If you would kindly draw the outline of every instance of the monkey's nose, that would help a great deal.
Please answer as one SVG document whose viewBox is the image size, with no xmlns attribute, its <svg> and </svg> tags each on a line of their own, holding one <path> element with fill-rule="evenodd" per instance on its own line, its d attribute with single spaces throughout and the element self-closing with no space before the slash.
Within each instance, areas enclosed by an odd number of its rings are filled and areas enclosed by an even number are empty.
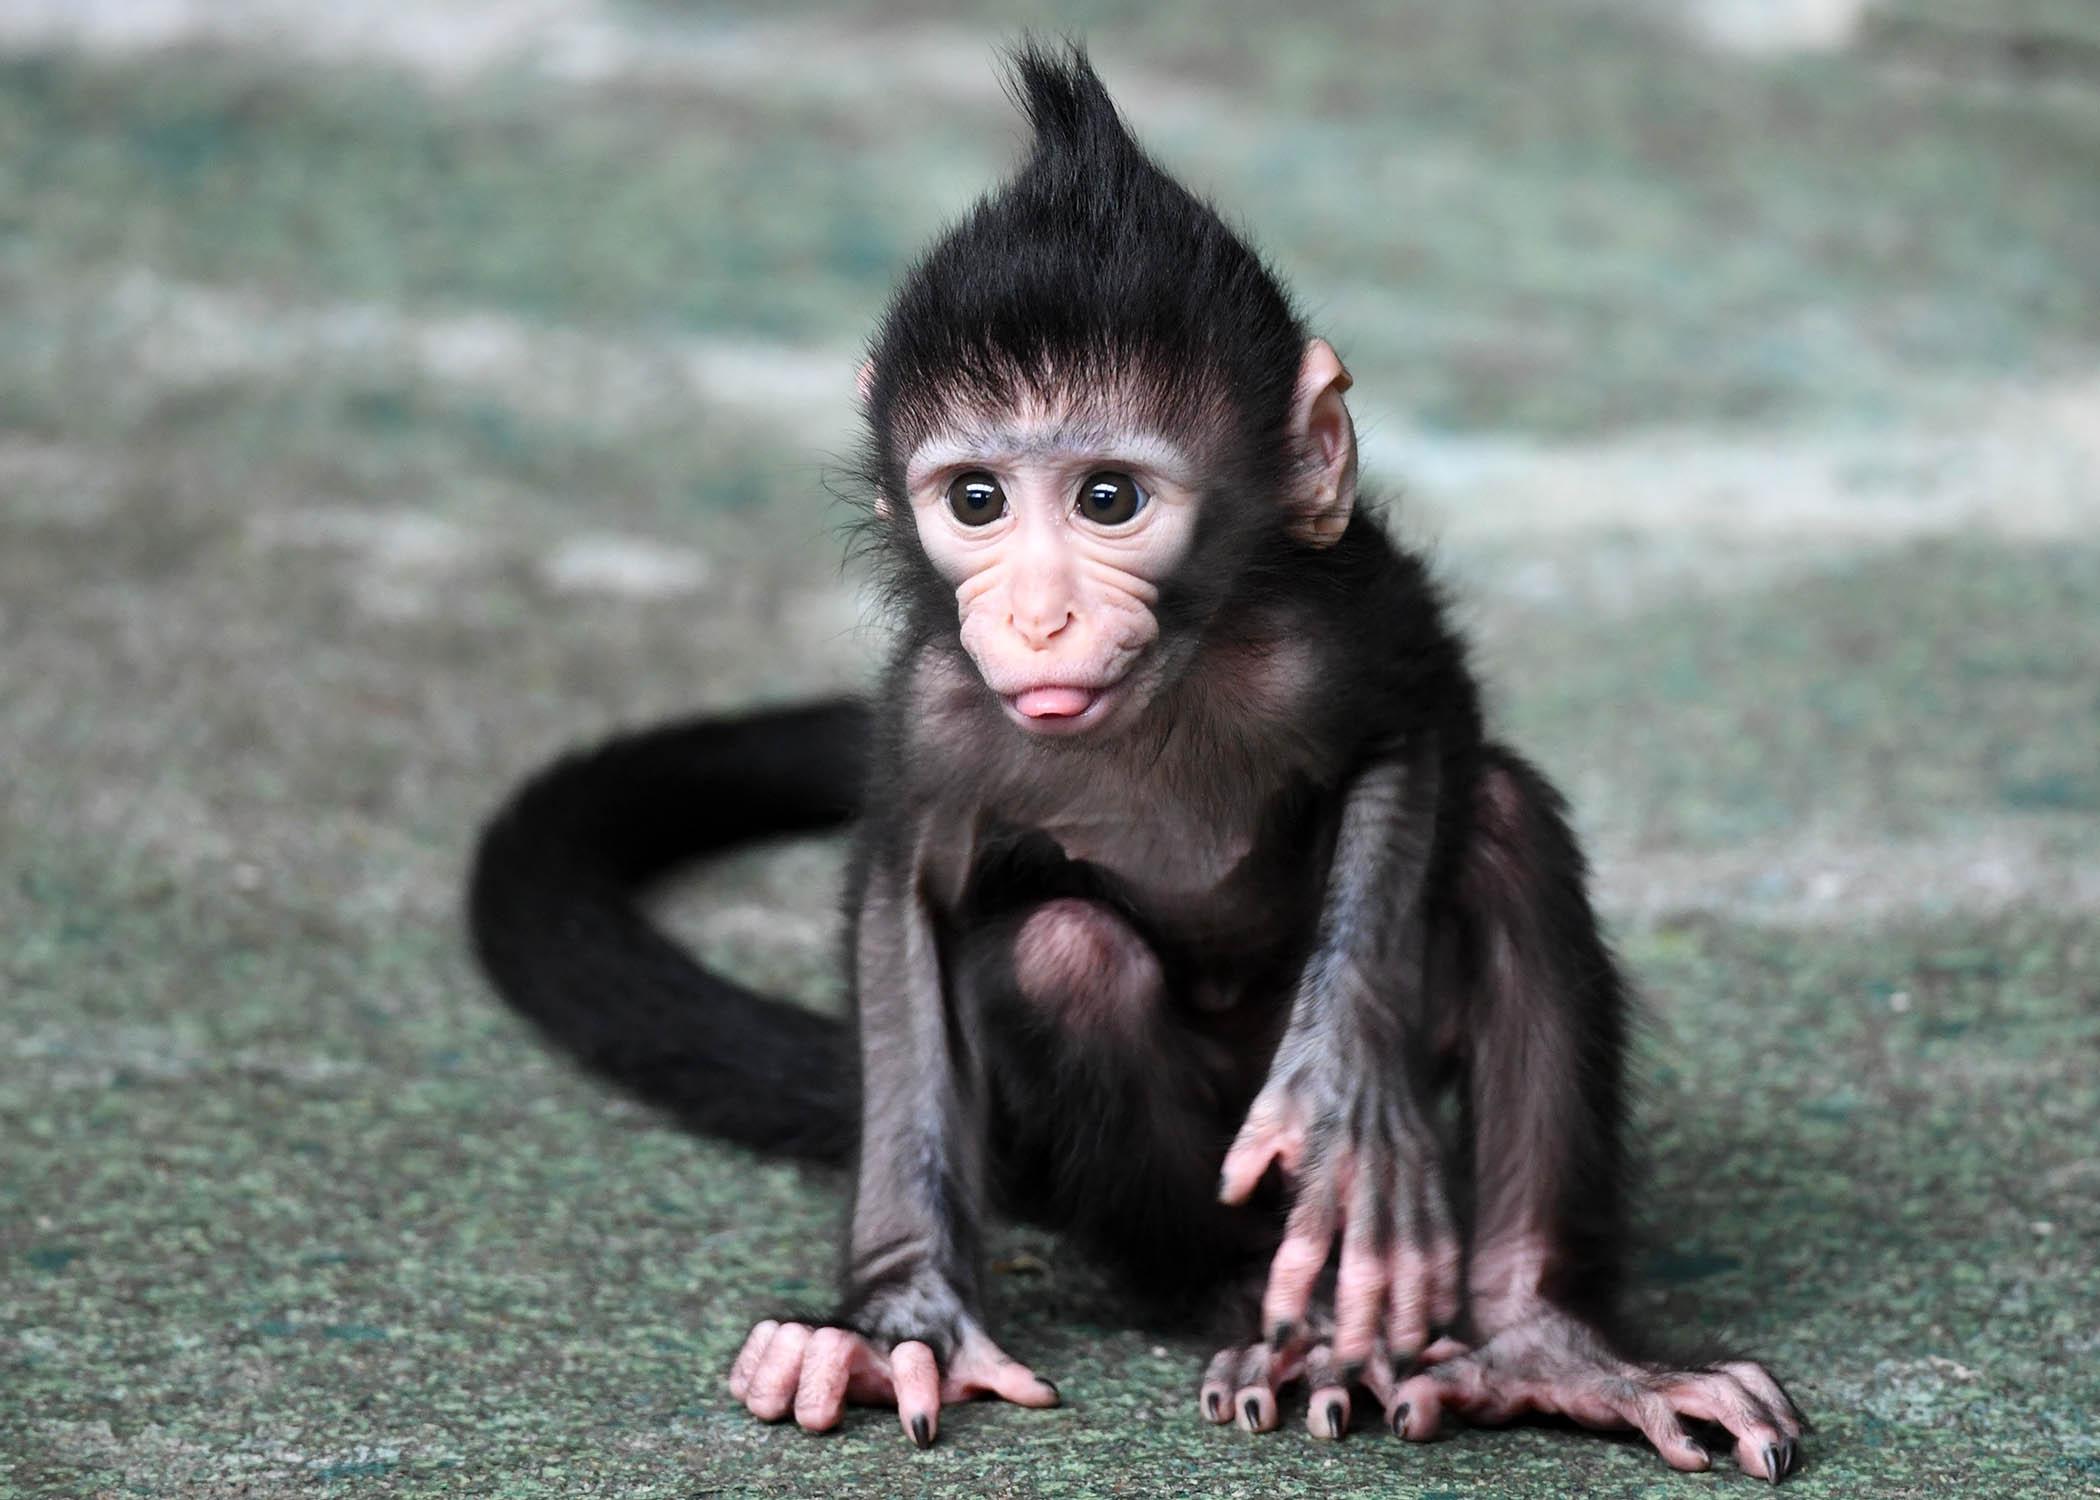
<svg viewBox="0 0 2100 1500">
<path fill-rule="evenodd" d="M 1044 650 L 1073 623 L 1074 615 L 1069 608 L 1050 610 L 1035 614 L 1013 616 L 1010 621 L 1013 629 L 1032 649 Z"/>
</svg>

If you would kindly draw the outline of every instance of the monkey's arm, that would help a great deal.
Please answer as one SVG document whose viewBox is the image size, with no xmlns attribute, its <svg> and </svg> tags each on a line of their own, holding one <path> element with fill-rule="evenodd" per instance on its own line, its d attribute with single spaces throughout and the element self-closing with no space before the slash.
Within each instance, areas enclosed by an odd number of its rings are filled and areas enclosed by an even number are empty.
<svg viewBox="0 0 2100 1500">
<path fill-rule="evenodd" d="M 852 944 L 864 1086 L 861 1142 L 842 1312 L 851 1323 L 877 1339 L 927 1341 L 946 1357 L 976 1306 L 983 1147 L 978 1063 L 967 1029 L 945 1025 L 947 1000 L 933 928 L 915 860 L 874 866 L 860 905 Z"/>
<path fill-rule="evenodd" d="M 1427 735 L 1367 764 L 1347 793 L 1317 934 L 1269 1075 L 1224 1163 L 1220 1193 L 1227 1202 L 1246 1198 L 1274 1160 L 1294 1182 L 1295 1202 L 1263 1298 L 1262 1327 L 1273 1345 L 1293 1343 L 1337 1235 L 1341 1238 L 1332 1353 L 1345 1370 L 1368 1359 L 1381 1338 L 1394 1359 L 1412 1357 L 1425 1346 L 1430 1330 L 1456 1316 L 1458 1255 L 1422 1069 L 1427 1060 L 1423 891 L 1435 827 L 1439 774 L 1435 742 Z"/>
<path fill-rule="evenodd" d="M 920 874 L 912 861 L 875 862 L 866 879 L 853 936 L 863 1074 L 863 1112 L 858 1174 L 841 1308 L 831 1327 L 767 1320 L 755 1326 L 730 1375 L 731 1393 L 765 1421 L 793 1414 L 799 1425 L 814 1432 L 836 1426 L 846 1401 L 896 1405 L 906 1433 L 922 1447 L 934 1440 L 941 1404 L 989 1394 L 1030 1406 L 1056 1405 L 1057 1389 L 999 1350 L 977 1321 L 978 1241 L 983 1142 L 976 1057 L 955 1055 L 970 1044 L 966 1028 L 946 1025 L 948 996 Z"/>
</svg>

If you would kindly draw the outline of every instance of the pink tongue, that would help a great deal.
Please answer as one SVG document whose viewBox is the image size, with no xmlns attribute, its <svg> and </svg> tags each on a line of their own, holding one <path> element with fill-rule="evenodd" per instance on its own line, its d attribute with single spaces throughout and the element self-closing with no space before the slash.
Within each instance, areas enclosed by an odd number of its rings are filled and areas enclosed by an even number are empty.
<svg viewBox="0 0 2100 1500">
<path fill-rule="evenodd" d="M 1033 718 L 1073 717 L 1082 714 L 1093 701 L 1093 693 L 1084 689 L 1068 687 L 1040 687 L 1017 694 L 1013 700 L 1015 708 L 1025 716 Z"/>
</svg>

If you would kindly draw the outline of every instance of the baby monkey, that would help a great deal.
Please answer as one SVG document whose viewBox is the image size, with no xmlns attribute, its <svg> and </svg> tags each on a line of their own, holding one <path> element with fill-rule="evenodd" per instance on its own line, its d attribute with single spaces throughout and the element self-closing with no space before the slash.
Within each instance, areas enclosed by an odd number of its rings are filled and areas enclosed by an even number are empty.
<svg viewBox="0 0 2100 1500">
<path fill-rule="evenodd" d="M 981 1228 L 990 1207 L 1058 1227 L 1161 1297 L 1202 1296 L 1236 1332 L 1202 1375 L 1201 1415 L 1267 1432 L 1288 1386 L 1306 1387 L 1313 1435 L 1341 1438 L 1364 1394 L 1406 1440 L 1537 1411 L 1640 1433 L 1679 1470 L 1713 1462 L 1693 1428 L 1724 1435 L 1743 1471 L 1776 1482 L 1795 1466 L 1803 1419 L 1773 1376 L 1744 1359 L 1679 1368 L 1634 1357 L 1616 1315 L 1624 1274 L 1625 991 L 1587 896 L 1585 866 L 1553 787 L 1484 729 L 1477 687 L 1427 571 L 1360 507 L 1348 373 L 1251 248 L 1137 146 L 1081 51 L 1022 47 L 1013 82 L 1034 130 L 1026 163 L 909 270 L 862 367 L 871 552 L 884 578 L 897 643 L 874 700 L 664 727 L 563 762 L 530 783 L 484 833 L 469 896 L 478 954 L 497 988 L 579 1058 L 706 1131 L 769 1150 L 858 1163 L 840 1301 L 822 1316 L 760 1321 L 734 1362 L 728 1389 L 760 1419 L 831 1429 L 848 1401 L 893 1405 L 913 1441 L 931 1443 L 945 1403 L 986 1396 L 1043 1408 L 1058 1390 L 998 1345 L 983 1321 Z M 854 1027 L 753 993 L 698 966 L 640 913 L 636 888 L 681 859 L 752 838 L 821 828 L 857 815 L 845 947 Z"/>
</svg>

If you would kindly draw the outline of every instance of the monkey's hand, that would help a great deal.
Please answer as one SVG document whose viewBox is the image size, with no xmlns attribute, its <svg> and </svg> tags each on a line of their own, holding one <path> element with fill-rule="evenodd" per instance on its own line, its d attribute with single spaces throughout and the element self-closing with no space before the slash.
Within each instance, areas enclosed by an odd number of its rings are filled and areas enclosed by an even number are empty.
<svg viewBox="0 0 2100 1500">
<path fill-rule="evenodd" d="M 1284 1236 L 1273 1260 L 1262 1305 L 1262 1335 L 1281 1352 L 1302 1341 L 1310 1300 L 1339 1237 L 1341 1249 L 1334 1298 L 1333 1354 L 1347 1382 L 1381 1342 L 1396 1364 L 1410 1363 L 1457 1313 L 1459 1256 L 1435 1133 L 1405 1085 L 1366 1076 L 1368 1068 L 1315 1053 L 1313 1060 L 1278 1071 L 1261 1091 L 1222 1166 L 1220 1196 L 1228 1204 L 1246 1200 L 1273 1162 L 1279 1164 L 1296 1194 Z"/>
<path fill-rule="evenodd" d="M 928 1342 L 902 1340 L 886 1349 L 854 1330 L 767 1319 L 755 1325 L 727 1377 L 731 1395 L 762 1420 L 775 1423 L 790 1414 L 804 1431 L 824 1432 L 838 1425 L 847 1402 L 895 1407 L 906 1435 L 922 1449 L 935 1440 L 942 1405 L 990 1395 L 1028 1407 L 1053 1407 L 1060 1401 L 1056 1387 L 1007 1355 L 976 1324 L 966 1322 L 944 1370 Z"/>
</svg>

